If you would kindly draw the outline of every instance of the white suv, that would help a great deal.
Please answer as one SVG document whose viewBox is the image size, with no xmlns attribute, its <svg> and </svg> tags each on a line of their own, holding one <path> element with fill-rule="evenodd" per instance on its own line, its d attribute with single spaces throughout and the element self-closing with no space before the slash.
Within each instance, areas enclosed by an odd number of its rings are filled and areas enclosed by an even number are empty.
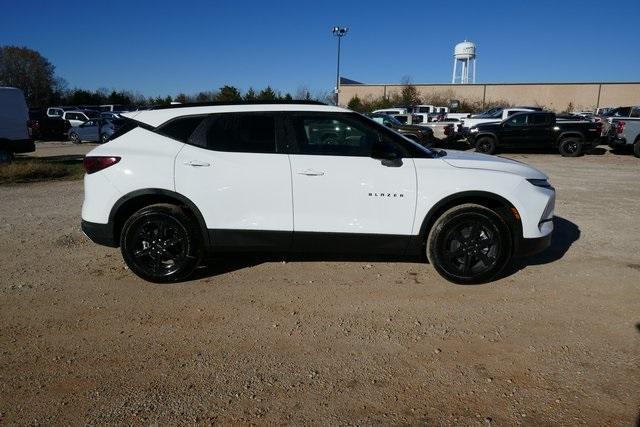
<svg viewBox="0 0 640 427">
<path fill-rule="evenodd" d="M 325 254 L 406 256 L 424 254 L 442 276 L 456 283 L 478 283 L 493 279 L 514 255 L 528 254 L 547 248 L 551 239 L 555 192 L 543 173 L 522 163 L 482 154 L 427 149 L 364 116 L 346 109 L 310 102 L 207 105 L 180 105 L 124 114 L 128 122 L 113 135 L 111 141 L 92 150 L 85 159 L 85 196 L 82 212 L 82 229 L 94 242 L 120 248 L 126 263 L 134 273 L 149 281 L 162 282 L 185 280 L 207 256 L 219 253 L 276 252 Z"/>
</svg>

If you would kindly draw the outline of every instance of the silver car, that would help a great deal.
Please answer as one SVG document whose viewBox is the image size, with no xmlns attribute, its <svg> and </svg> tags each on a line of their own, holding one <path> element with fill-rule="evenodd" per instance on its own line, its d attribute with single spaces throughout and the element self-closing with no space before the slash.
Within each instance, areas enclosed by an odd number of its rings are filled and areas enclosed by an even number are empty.
<svg viewBox="0 0 640 427">
<path fill-rule="evenodd" d="M 89 120 L 76 127 L 69 129 L 69 139 L 74 143 L 78 144 L 84 142 L 99 142 L 103 143 L 107 142 L 120 124 L 121 119 L 101 119 L 95 119 Z M 100 132 L 97 131 L 100 125 Z"/>
</svg>

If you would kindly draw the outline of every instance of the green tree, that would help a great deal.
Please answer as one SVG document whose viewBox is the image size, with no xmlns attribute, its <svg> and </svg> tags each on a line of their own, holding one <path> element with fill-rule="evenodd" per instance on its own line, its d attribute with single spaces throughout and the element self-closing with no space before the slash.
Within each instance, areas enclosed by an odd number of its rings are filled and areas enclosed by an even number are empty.
<svg viewBox="0 0 640 427">
<path fill-rule="evenodd" d="M 225 85 L 219 91 L 216 97 L 216 101 L 221 102 L 237 102 L 243 100 L 239 90 L 233 86 Z"/>
<path fill-rule="evenodd" d="M 257 95 L 255 91 L 252 87 L 250 87 L 244 96 L 244 100 L 247 101 L 254 101 L 257 99 Z"/>
<path fill-rule="evenodd" d="M 265 101 L 272 101 L 277 99 L 277 96 L 273 89 L 269 86 L 268 85 L 265 89 L 261 90 L 257 97 L 258 100 Z"/>
<path fill-rule="evenodd" d="M 189 101 L 187 94 L 181 93 L 177 95 L 175 99 L 177 102 L 184 103 L 188 103 Z"/>
<path fill-rule="evenodd" d="M 366 111 L 363 108 L 363 104 L 361 99 L 359 98 L 357 94 L 351 98 L 347 105 L 349 109 L 360 112 Z"/>
<path fill-rule="evenodd" d="M 287 101 L 289 101 L 293 100 L 293 98 L 291 94 L 287 92 L 284 96 L 283 99 Z"/>
<path fill-rule="evenodd" d="M 0 47 L 0 85 L 16 87 L 23 91 L 29 105 L 33 107 L 42 107 L 47 106 L 54 96 L 56 90 L 55 67 L 44 57 L 39 52 L 25 47 L 11 46 Z"/>
</svg>

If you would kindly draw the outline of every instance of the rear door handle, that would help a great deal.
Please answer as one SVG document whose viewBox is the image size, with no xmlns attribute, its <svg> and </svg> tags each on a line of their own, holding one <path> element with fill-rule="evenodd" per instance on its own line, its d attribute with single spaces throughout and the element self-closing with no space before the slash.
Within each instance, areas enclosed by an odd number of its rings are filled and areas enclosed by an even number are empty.
<svg viewBox="0 0 640 427">
<path fill-rule="evenodd" d="M 325 173 L 321 171 L 317 171 L 312 169 L 308 169 L 297 173 L 300 175 L 311 176 L 323 176 Z"/>
<path fill-rule="evenodd" d="M 196 160 L 192 160 L 190 161 L 184 162 L 184 164 L 189 166 L 196 167 L 206 167 L 210 166 L 210 163 L 202 161 Z"/>
</svg>

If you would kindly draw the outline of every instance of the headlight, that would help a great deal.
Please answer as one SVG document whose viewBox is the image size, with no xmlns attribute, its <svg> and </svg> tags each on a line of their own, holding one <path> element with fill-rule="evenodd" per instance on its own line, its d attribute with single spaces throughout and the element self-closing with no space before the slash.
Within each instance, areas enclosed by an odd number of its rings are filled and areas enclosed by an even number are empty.
<svg viewBox="0 0 640 427">
<path fill-rule="evenodd" d="M 479 129 L 477 128 L 472 128 L 468 131 L 471 133 L 475 133 L 479 132 Z"/>
<path fill-rule="evenodd" d="M 553 189 L 553 188 L 547 179 L 527 179 L 527 181 L 531 183 L 533 185 L 539 187 Z"/>
</svg>

